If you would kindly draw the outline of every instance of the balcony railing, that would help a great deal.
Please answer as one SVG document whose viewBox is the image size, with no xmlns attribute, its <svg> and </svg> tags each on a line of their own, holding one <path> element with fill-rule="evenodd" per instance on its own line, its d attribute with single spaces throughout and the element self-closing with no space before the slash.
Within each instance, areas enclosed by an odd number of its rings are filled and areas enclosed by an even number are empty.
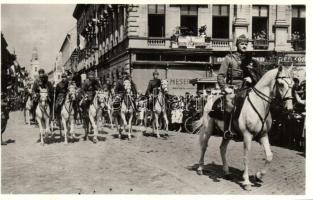
<svg viewBox="0 0 313 200">
<path fill-rule="evenodd" d="M 295 51 L 301 51 L 305 50 L 306 46 L 305 48 L 305 39 L 299 39 L 295 40 L 292 40 L 291 42 L 293 47 Z"/>
<path fill-rule="evenodd" d="M 165 46 L 165 39 L 155 39 L 149 38 L 147 41 L 148 46 Z"/>
<path fill-rule="evenodd" d="M 212 39 L 212 47 L 215 48 L 229 48 L 229 44 L 230 46 L 229 41 L 230 43 L 229 39 Z"/>
<path fill-rule="evenodd" d="M 253 48 L 256 49 L 268 49 L 269 45 L 269 43 L 268 39 L 254 39 L 253 42 Z"/>
</svg>

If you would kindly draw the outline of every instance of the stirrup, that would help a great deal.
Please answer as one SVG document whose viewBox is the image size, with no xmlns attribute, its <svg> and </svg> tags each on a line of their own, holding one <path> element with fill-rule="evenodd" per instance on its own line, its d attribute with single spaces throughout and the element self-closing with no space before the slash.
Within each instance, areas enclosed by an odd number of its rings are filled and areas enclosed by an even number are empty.
<svg viewBox="0 0 313 200">
<path fill-rule="evenodd" d="M 235 134 L 233 134 L 230 130 L 226 130 L 225 132 L 224 130 L 223 137 L 225 139 L 230 140 L 234 138 Z"/>
</svg>

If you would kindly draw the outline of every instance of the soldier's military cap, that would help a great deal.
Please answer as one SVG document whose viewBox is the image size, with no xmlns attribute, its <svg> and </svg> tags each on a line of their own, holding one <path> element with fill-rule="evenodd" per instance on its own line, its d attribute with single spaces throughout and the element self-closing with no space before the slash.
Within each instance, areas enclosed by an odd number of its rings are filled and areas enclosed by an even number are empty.
<svg viewBox="0 0 313 200">
<path fill-rule="evenodd" d="M 243 34 L 239 36 L 238 37 L 236 41 L 236 45 L 238 45 L 238 44 L 243 42 L 247 42 L 250 40 L 246 37 L 247 36 Z"/>
<path fill-rule="evenodd" d="M 38 70 L 38 74 L 45 74 L 44 68 L 43 70 L 42 68 Z"/>
</svg>

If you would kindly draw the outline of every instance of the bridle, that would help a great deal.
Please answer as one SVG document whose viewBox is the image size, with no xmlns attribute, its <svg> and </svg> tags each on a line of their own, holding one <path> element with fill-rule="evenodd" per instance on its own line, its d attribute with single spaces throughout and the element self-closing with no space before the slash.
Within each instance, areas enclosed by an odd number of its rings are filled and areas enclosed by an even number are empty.
<svg viewBox="0 0 313 200">
<path fill-rule="evenodd" d="M 69 106 L 67 107 L 65 104 L 64 106 L 66 110 L 69 114 L 72 112 L 73 106 L 72 108 L 73 101 L 73 99 L 74 101 L 73 96 L 75 97 L 76 93 L 75 87 L 74 89 L 74 93 L 71 89 L 71 86 L 69 86 L 69 91 L 67 95 L 68 95 L 68 98 L 65 99 L 69 99 L 66 101 L 69 102 Z"/>
<path fill-rule="evenodd" d="M 276 94 L 274 98 L 270 97 L 254 87 L 252 87 L 252 91 L 249 92 L 247 96 L 247 99 L 250 104 L 262 123 L 262 125 L 261 129 L 258 133 L 258 135 L 263 131 L 266 120 L 270 112 L 270 109 L 267 111 L 264 118 L 262 116 L 256 108 L 252 102 L 250 98 L 250 93 L 253 92 L 261 99 L 269 104 L 270 104 L 273 102 L 280 104 L 288 100 L 292 100 L 294 98 L 291 96 L 286 97 L 290 89 L 291 91 L 292 87 L 292 84 L 289 84 L 287 80 L 285 79 L 291 79 L 291 77 L 287 76 L 279 76 L 281 71 L 281 69 L 280 68 L 275 78 L 275 82 L 273 88 L 273 92 L 276 87 Z M 287 91 L 285 93 L 282 97 L 276 97 L 278 88 L 277 86 L 278 82 L 280 79 L 287 83 L 288 87 Z"/>
</svg>

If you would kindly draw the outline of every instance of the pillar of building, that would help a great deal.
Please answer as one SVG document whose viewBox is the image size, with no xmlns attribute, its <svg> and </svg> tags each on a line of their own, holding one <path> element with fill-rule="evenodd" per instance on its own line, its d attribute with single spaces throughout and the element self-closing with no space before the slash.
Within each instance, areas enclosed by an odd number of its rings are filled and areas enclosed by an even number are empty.
<svg viewBox="0 0 313 200">
<path fill-rule="evenodd" d="M 236 38 L 241 35 L 243 34 L 247 36 L 248 37 L 249 18 L 250 16 L 250 6 L 248 5 L 237 5 L 235 6 L 235 10 L 236 16 L 233 25 L 234 29 L 234 33 L 233 36 L 234 40 L 233 44 L 237 43 L 236 42 Z M 252 44 L 249 44 L 248 49 L 249 47 Z"/>
<path fill-rule="evenodd" d="M 288 51 L 292 50 L 291 44 L 287 42 L 288 38 L 288 28 L 289 26 L 288 21 L 286 18 L 286 9 L 289 8 L 285 5 L 276 5 L 276 18 L 274 26 L 275 34 L 275 50 L 278 51 Z"/>
<path fill-rule="evenodd" d="M 166 13 L 165 24 L 165 28 L 166 34 L 165 32 L 166 37 L 170 37 L 175 33 L 176 27 L 179 27 L 180 25 L 180 7 L 178 6 L 174 6 L 166 5 Z"/>
<path fill-rule="evenodd" d="M 212 10 L 211 6 L 213 5 L 208 5 L 211 7 L 199 7 L 198 10 L 198 28 L 205 25 L 207 27 L 206 31 L 206 35 L 209 37 L 212 37 Z"/>
</svg>

